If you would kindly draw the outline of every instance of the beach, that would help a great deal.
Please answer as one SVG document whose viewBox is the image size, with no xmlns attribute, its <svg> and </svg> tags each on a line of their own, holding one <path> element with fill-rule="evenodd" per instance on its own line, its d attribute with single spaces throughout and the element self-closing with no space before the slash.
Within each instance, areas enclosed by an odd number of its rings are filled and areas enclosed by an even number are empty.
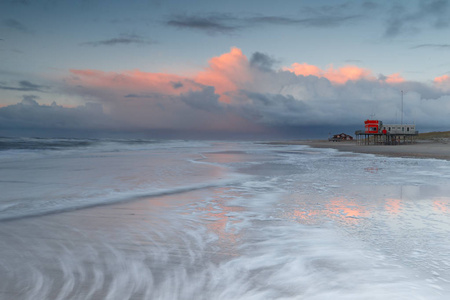
<svg viewBox="0 0 450 300">
<path fill-rule="evenodd" d="M 361 153 L 351 150 L 365 147 L 350 144 L 322 142 L 264 144 L 256 142 L 104 140 L 10 140 L 10 150 L 1 152 L 0 187 L 3 192 L 0 202 L 0 299 L 314 299 L 447 299 L 450 294 L 450 196 L 450 161 L 440 159 L 393 157 Z M 24 143 L 33 144 L 34 150 L 24 150 Z M 338 150 L 325 146 L 342 147 Z"/>
<path fill-rule="evenodd" d="M 349 141 L 333 142 L 326 140 L 302 140 L 300 141 L 288 141 L 272 142 L 272 144 L 301 145 L 306 145 L 315 148 L 329 148 L 338 150 L 359 153 L 364 153 L 387 156 L 400 157 L 423 158 L 430 158 L 450 160 L 450 143 L 446 140 L 441 141 L 425 140 L 421 140 L 411 144 L 391 145 L 360 145 L 355 142 L 357 141 Z"/>
</svg>

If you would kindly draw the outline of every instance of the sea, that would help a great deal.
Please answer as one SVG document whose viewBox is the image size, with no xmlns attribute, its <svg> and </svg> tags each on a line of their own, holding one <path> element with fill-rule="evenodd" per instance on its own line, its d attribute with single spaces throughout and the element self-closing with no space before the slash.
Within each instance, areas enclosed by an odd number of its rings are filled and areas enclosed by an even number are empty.
<svg viewBox="0 0 450 300">
<path fill-rule="evenodd" d="M 120 139 L 76 139 L 0 138 L 0 299 L 409 299 L 450 299 L 450 161 L 435 159 L 397 158 L 313 148 L 303 145 L 281 145 L 252 141 L 215 141 Z"/>
</svg>

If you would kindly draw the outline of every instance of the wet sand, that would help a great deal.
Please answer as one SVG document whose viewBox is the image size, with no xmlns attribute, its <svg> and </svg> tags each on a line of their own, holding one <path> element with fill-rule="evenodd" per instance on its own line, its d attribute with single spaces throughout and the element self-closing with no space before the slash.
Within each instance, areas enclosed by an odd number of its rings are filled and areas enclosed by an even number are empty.
<svg viewBox="0 0 450 300">
<path fill-rule="evenodd" d="M 307 140 L 303 141 L 299 140 L 300 141 L 287 141 L 273 142 L 269 144 L 288 145 L 306 145 L 315 148 L 330 148 L 342 151 L 360 153 L 366 153 L 378 155 L 397 157 L 428 158 L 450 160 L 450 144 L 445 142 L 428 140 L 423 141 L 423 139 L 412 144 L 392 145 L 357 145 L 355 141 L 332 142 L 325 140 Z"/>
</svg>

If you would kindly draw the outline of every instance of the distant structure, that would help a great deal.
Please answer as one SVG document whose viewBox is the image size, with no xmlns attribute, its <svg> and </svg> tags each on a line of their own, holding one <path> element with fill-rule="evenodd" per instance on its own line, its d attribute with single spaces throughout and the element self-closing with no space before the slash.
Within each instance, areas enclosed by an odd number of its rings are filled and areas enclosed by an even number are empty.
<svg viewBox="0 0 450 300">
<path fill-rule="evenodd" d="M 343 133 L 339 134 L 333 135 L 333 137 L 329 138 L 329 141 L 337 142 L 342 141 L 352 141 L 353 139 L 353 137 L 347 134 Z"/>
<path fill-rule="evenodd" d="M 402 124 L 383 124 L 383 122 L 379 120 L 365 120 L 365 130 L 363 131 L 360 130 L 355 132 L 357 143 L 362 145 L 377 144 L 394 145 L 408 143 L 413 143 L 418 134 L 414 124 L 410 125 Z"/>
</svg>

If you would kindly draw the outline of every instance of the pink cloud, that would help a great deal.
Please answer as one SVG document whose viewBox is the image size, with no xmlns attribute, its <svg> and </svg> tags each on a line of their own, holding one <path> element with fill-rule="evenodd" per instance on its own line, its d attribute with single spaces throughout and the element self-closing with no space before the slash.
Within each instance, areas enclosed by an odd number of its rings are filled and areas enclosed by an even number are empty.
<svg viewBox="0 0 450 300">
<path fill-rule="evenodd" d="M 384 82 L 386 82 L 390 84 L 402 83 L 406 81 L 405 80 L 403 77 L 401 77 L 399 73 L 393 73 L 395 74 L 388 75 Z"/>
<path fill-rule="evenodd" d="M 291 68 L 284 68 L 284 70 L 292 72 L 296 74 L 297 75 L 308 76 L 312 75 L 313 76 L 319 77 L 323 77 L 323 70 L 322 70 L 316 66 L 307 64 L 306 63 L 298 64 L 300 63 L 296 63 L 292 64 Z"/>
<path fill-rule="evenodd" d="M 450 76 L 448 75 L 442 75 L 444 76 L 436 77 L 434 80 L 435 84 L 436 82 L 437 84 L 450 82 Z"/>
<path fill-rule="evenodd" d="M 240 89 L 251 79 L 249 61 L 239 48 L 232 48 L 229 52 L 209 60 L 208 67 L 190 76 L 186 76 L 164 73 L 153 73 L 136 70 L 116 72 L 106 72 L 88 69 L 80 70 L 70 69 L 71 76 L 65 80 L 69 85 L 70 91 L 97 98 L 103 103 L 106 111 L 125 123 L 129 121 L 140 127 L 165 128 L 181 128 L 185 129 L 239 131 L 239 128 L 243 128 L 247 131 L 257 132 L 262 130 L 262 127 L 249 121 L 227 108 L 227 103 L 231 102 L 231 95 Z"/>
<path fill-rule="evenodd" d="M 139 70 L 126 71 L 120 72 L 106 72 L 95 70 L 69 70 L 73 76 L 69 79 L 69 83 L 79 85 L 90 88 L 104 88 L 114 92 L 131 93 L 162 93 L 170 95 L 177 95 L 192 90 L 199 90 L 200 86 L 187 78 L 172 74 L 143 72 Z"/>
<path fill-rule="evenodd" d="M 249 62 L 247 58 L 240 49 L 233 47 L 230 52 L 214 58 L 210 59 L 209 66 L 195 76 L 195 81 L 202 84 L 215 87 L 216 92 L 221 95 L 219 99 L 223 102 L 230 103 L 231 99 L 227 94 L 237 90 L 251 80 L 251 77 L 249 67 Z"/>
<path fill-rule="evenodd" d="M 332 66 L 326 70 L 323 70 L 316 66 L 303 63 L 304 64 L 295 63 L 289 68 L 284 68 L 284 70 L 292 72 L 297 75 L 308 76 L 315 76 L 321 78 L 325 78 L 334 84 L 345 84 L 348 80 L 354 81 L 363 79 L 370 80 L 374 80 L 375 78 L 370 70 L 362 68 L 355 66 L 346 66 L 336 69 L 335 70 Z"/>
<path fill-rule="evenodd" d="M 448 75 L 442 75 L 444 76 L 437 77 L 434 79 L 434 83 L 436 87 L 442 90 L 446 91 L 450 91 L 450 76 Z"/>
<path fill-rule="evenodd" d="M 71 85 L 79 85 L 89 88 L 103 88 L 116 92 L 121 91 L 124 93 L 163 93 L 169 95 L 177 95 L 191 91 L 195 91 L 199 90 L 204 86 L 211 86 L 215 88 L 215 92 L 220 96 L 219 100 L 226 103 L 230 103 L 230 99 L 229 94 L 238 90 L 252 79 L 249 68 L 249 61 L 239 48 L 232 48 L 230 52 L 210 59 L 208 67 L 201 71 L 190 77 L 185 77 L 172 74 L 143 72 L 139 70 L 116 72 L 106 72 L 95 70 L 70 70 L 72 77 L 68 80 Z"/>
</svg>

